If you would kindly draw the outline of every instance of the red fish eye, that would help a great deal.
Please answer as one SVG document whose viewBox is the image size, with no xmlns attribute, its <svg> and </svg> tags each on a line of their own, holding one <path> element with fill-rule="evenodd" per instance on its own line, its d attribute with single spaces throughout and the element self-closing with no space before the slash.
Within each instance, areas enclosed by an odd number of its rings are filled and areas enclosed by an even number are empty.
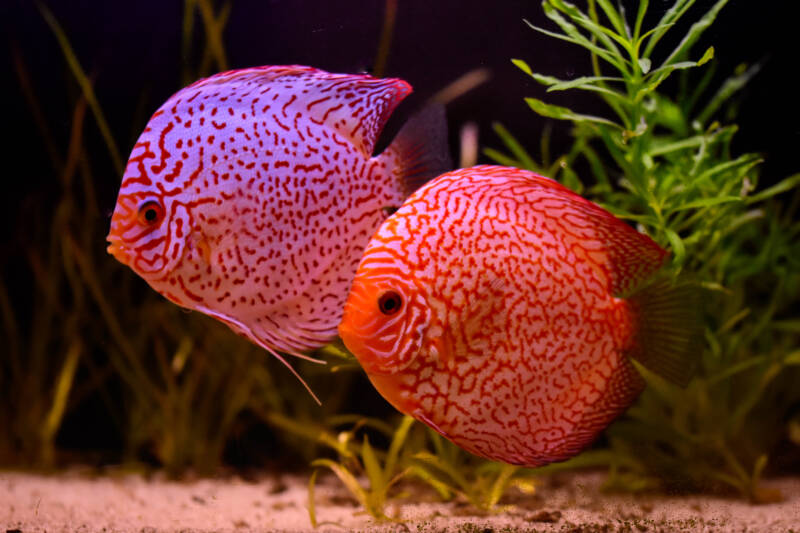
<svg viewBox="0 0 800 533">
<path fill-rule="evenodd" d="M 164 208 L 157 201 L 148 201 L 141 205 L 138 211 L 138 218 L 139 222 L 145 225 L 152 226 L 160 223 L 164 216 Z"/>
<path fill-rule="evenodd" d="M 402 298 L 397 292 L 391 291 L 387 291 L 381 295 L 378 301 L 378 306 L 381 312 L 386 315 L 392 315 L 398 312 L 402 306 Z"/>
</svg>

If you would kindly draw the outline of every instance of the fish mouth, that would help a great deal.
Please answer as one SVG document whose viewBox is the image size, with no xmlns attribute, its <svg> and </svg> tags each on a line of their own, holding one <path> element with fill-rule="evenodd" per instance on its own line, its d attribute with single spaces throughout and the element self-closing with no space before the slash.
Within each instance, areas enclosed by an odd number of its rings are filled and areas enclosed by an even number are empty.
<svg viewBox="0 0 800 533">
<path fill-rule="evenodd" d="M 127 266 L 130 260 L 130 257 L 121 239 L 117 236 L 109 235 L 106 240 L 110 243 L 107 247 L 107 252 L 116 258 L 118 261 Z"/>
</svg>

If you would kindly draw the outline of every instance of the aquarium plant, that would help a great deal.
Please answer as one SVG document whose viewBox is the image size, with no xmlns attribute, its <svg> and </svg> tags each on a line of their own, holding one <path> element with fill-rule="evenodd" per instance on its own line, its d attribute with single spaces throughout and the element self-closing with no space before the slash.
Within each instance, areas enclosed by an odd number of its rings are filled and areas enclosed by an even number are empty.
<svg viewBox="0 0 800 533">
<path fill-rule="evenodd" d="M 760 68 L 743 64 L 719 86 L 715 88 L 714 47 L 694 51 L 701 36 L 728 1 L 719 0 L 677 40 L 670 33 L 695 2 L 677 0 L 650 29 L 644 26 L 650 2 L 640 1 L 636 13 L 630 14 L 608 0 L 588 0 L 585 10 L 563 0 L 544 0 L 541 6 L 554 29 L 530 25 L 532 30 L 585 49 L 591 57 L 592 72 L 568 81 L 541 74 L 524 58 L 511 61 L 550 92 L 590 91 L 606 106 L 606 113 L 591 115 L 528 97 L 525 102 L 540 117 L 571 122 L 572 148 L 551 162 L 545 143 L 539 164 L 503 126 L 494 126 L 507 151 L 487 149 L 486 154 L 501 163 L 531 169 L 558 180 L 634 224 L 672 252 L 672 269 L 704 287 L 705 348 L 697 354 L 697 375 L 686 389 L 676 388 L 641 368 L 649 386 L 636 405 L 608 431 L 609 450 L 592 453 L 607 460 L 611 470 L 610 485 L 632 489 L 665 486 L 687 490 L 730 488 L 758 502 L 778 496 L 759 488 L 758 479 L 767 465 L 770 450 L 788 433 L 790 408 L 800 400 L 796 385 L 800 372 L 799 333 L 797 314 L 800 292 L 800 224 L 797 219 L 799 173 L 766 188 L 759 188 L 760 154 L 734 154 L 731 143 L 736 131 L 733 97 Z"/>
</svg>

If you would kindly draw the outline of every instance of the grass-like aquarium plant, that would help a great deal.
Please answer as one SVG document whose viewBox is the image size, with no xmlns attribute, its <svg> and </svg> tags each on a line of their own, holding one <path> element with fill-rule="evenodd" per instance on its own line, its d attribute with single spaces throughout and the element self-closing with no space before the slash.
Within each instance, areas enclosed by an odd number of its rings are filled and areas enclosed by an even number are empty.
<svg viewBox="0 0 800 533">
<path fill-rule="evenodd" d="M 799 173 L 766 188 L 758 188 L 759 154 L 734 154 L 730 145 L 738 128 L 725 111 L 737 91 L 759 70 L 742 64 L 720 87 L 714 87 L 713 46 L 696 53 L 694 46 L 728 0 L 718 0 L 671 48 L 664 50 L 665 37 L 692 6 L 693 0 L 677 0 L 651 29 L 643 26 L 650 2 L 643 0 L 632 18 L 608 0 L 589 0 L 586 11 L 562 0 L 545 0 L 541 7 L 556 29 L 531 26 L 533 30 L 583 48 L 591 55 L 592 73 L 566 81 L 539 73 L 525 59 L 513 59 L 514 64 L 550 91 L 590 91 L 604 103 L 608 112 L 596 117 L 528 97 L 525 102 L 541 117 L 572 122 L 572 149 L 552 161 L 544 149 L 539 164 L 500 124 L 495 126 L 507 150 L 486 149 L 487 155 L 504 164 L 528 168 L 554 178 L 634 224 L 672 252 L 672 266 L 705 287 L 705 349 L 697 353 L 698 375 L 683 391 L 642 370 L 649 386 L 636 405 L 608 431 L 609 450 L 601 453 L 611 466 L 611 484 L 633 489 L 665 484 L 685 489 L 732 488 L 757 501 L 776 496 L 759 490 L 758 479 L 768 462 L 768 451 L 798 422 L 787 419 L 791 407 L 799 402 L 800 352 L 796 310 L 800 307 L 800 224 L 797 219 Z M 664 82 L 679 75 L 678 84 Z M 579 177 L 578 168 L 589 170 Z"/>
</svg>

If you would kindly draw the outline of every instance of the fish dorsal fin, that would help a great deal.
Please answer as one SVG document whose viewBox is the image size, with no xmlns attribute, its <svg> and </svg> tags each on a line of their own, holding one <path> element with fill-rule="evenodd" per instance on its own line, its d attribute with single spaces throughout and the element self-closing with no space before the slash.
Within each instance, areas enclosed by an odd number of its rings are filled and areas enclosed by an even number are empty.
<svg viewBox="0 0 800 533">
<path fill-rule="evenodd" d="M 334 74 L 310 67 L 296 65 L 255 67 L 224 72 L 196 82 L 179 93 L 188 92 L 198 89 L 221 89 L 220 95 L 224 98 L 228 88 L 252 85 L 258 90 L 260 100 L 266 103 L 273 99 L 280 104 L 273 107 L 292 123 L 297 118 L 305 118 L 320 125 L 324 125 L 349 141 L 367 157 L 371 157 L 375 143 L 388 118 L 396 107 L 412 90 L 409 84 L 397 78 L 378 79 L 367 75 Z"/>
<path fill-rule="evenodd" d="M 395 138 L 379 158 L 390 163 L 400 180 L 400 187 L 403 193 L 401 201 L 432 178 L 452 170 L 452 162 L 449 154 L 447 124 L 444 106 L 440 104 L 430 104 L 412 116 L 401 129 Z"/>
<path fill-rule="evenodd" d="M 522 179 L 535 186 L 530 195 L 530 203 L 537 209 L 541 209 L 553 217 L 565 230 L 571 251 L 575 254 L 577 263 L 595 265 L 607 279 L 610 291 L 616 296 L 622 297 L 639 287 L 656 273 L 665 263 L 669 254 L 649 237 L 641 233 L 599 206 L 585 199 L 553 180 L 527 171 L 507 169 L 505 175 L 517 179 Z M 547 194 L 536 194 L 537 189 L 547 189 Z"/>
<path fill-rule="evenodd" d="M 585 204 L 584 214 L 590 225 L 584 228 L 593 234 L 597 245 L 601 246 L 607 258 L 611 292 L 616 296 L 623 297 L 635 290 L 648 280 L 663 267 L 667 260 L 669 253 L 647 236 L 593 203 L 576 196 Z M 591 251 L 586 247 L 586 253 L 591 255 Z"/>
</svg>

